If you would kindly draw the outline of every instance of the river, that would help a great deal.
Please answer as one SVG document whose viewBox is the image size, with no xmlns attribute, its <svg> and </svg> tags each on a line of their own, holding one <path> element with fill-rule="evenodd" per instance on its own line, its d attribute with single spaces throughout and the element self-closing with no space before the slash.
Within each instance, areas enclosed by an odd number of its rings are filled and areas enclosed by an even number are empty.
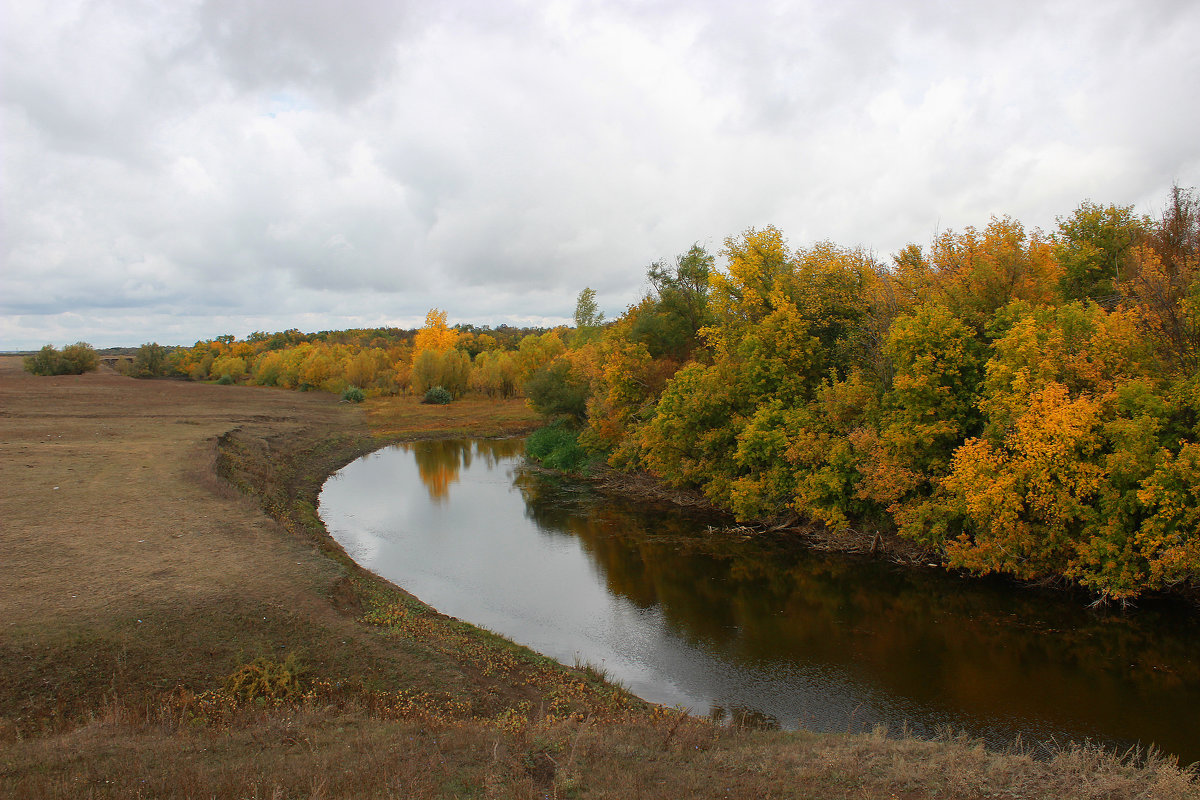
<svg viewBox="0 0 1200 800">
<path fill-rule="evenodd" d="M 646 700 L 713 717 L 827 732 L 869 730 L 878 725 L 928 736 L 942 729 L 968 733 L 999 747 L 1019 737 L 1026 743 L 1091 739 L 1118 747 L 1153 744 L 1187 763 L 1200 760 L 1200 619 L 1192 609 L 1164 602 L 1123 614 L 1089 609 L 1078 597 L 1018 587 L 1004 581 L 959 578 L 934 569 L 900 567 L 880 560 L 809 551 L 786 537 L 740 537 L 708 532 L 719 520 L 597 493 L 586 485 L 524 468 L 521 440 L 425 441 L 386 448 L 350 464 L 329 479 L 321 494 L 319 511 L 329 531 L 358 563 L 408 590 L 440 611 L 494 631 L 567 664 L 590 662 Z"/>
</svg>

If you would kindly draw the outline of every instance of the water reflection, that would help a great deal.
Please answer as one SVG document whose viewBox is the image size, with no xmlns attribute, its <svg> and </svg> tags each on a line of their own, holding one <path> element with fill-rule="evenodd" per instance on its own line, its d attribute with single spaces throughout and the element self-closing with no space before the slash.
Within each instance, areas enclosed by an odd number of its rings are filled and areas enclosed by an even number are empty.
<svg viewBox="0 0 1200 800">
<path fill-rule="evenodd" d="M 448 500 L 450 486 L 458 481 L 460 471 L 471 467 L 473 457 L 482 457 L 488 469 L 494 468 L 501 460 L 515 458 L 523 453 L 523 441 L 518 439 L 496 440 L 433 440 L 396 445 L 401 451 L 413 453 L 421 481 L 425 486 L 432 501 L 442 504 Z"/>
<path fill-rule="evenodd" d="M 1200 624 L 1183 609 L 1161 606 L 1128 616 L 1094 613 L 1057 595 L 1015 589 L 998 582 L 962 581 L 935 571 L 900 569 L 881 562 L 813 553 L 786 539 L 744 539 L 703 534 L 709 520 L 598 495 L 585 487 L 517 468 L 520 442 L 421 442 L 402 448 L 400 460 L 373 457 L 347 468 L 322 494 L 321 512 L 331 530 L 363 564 L 405 586 L 441 610 L 490 627 L 569 663 L 578 656 L 602 665 L 642 696 L 714 716 L 827 730 L 866 729 L 878 722 L 926 733 L 943 724 L 990 737 L 1090 737 L 1113 741 L 1151 741 L 1189 761 L 1200 759 Z M 414 469 L 430 501 L 422 507 L 403 491 Z"/>
<path fill-rule="evenodd" d="M 833 666 L 896 695 L 933 708 L 967 709 L 983 719 L 1035 719 L 1043 730 L 1085 721 L 1084 732 L 1099 736 L 1154 730 L 1155 719 L 1172 706 L 1200 709 L 1200 663 L 1196 620 L 1179 609 L 1148 609 L 1134 616 L 1093 613 L 1060 597 L 1011 587 L 1000 582 L 959 581 L 934 571 L 902 569 L 882 562 L 806 551 L 780 539 L 745 540 L 696 534 L 697 521 L 630 508 L 612 500 L 575 499 L 555 492 L 550 482 L 530 475 L 519 481 L 543 531 L 553 526 L 578 538 L 599 567 L 608 589 L 643 607 L 660 606 L 668 622 L 696 647 L 719 651 L 744 666 L 784 662 Z M 1195 719 L 1184 719 L 1178 735 L 1200 735 Z"/>
</svg>

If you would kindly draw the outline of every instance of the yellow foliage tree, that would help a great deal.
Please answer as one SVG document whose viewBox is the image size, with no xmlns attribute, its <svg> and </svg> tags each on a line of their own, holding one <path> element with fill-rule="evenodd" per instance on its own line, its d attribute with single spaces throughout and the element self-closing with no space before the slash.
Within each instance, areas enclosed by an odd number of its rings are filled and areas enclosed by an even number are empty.
<svg viewBox="0 0 1200 800">
<path fill-rule="evenodd" d="M 417 331 L 413 345 L 412 360 L 414 364 L 421 353 L 427 350 L 437 353 L 444 353 L 454 347 L 458 340 L 459 332 L 447 325 L 447 312 L 434 308 L 427 313 L 424 326 Z"/>
<path fill-rule="evenodd" d="M 772 311 L 771 297 L 791 282 L 794 267 L 782 232 L 772 225 L 760 231 L 750 227 L 740 238 L 726 238 L 723 253 L 728 261 L 728 272 L 713 272 L 710 277 L 710 289 L 709 306 L 716 316 L 719 324 L 706 329 L 706 335 L 724 340 L 734 338 L 746 325 L 754 323 Z"/>
<path fill-rule="evenodd" d="M 1072 563 L 1083 532 L 1097 523 L 1095 502 L 1106 476 L 1097 456 L 1101 444 L 1098 432 L 1102 419 L 1102 404 L 1086 396 L 1071 399 L 1066 386 L 1052 382 L 1033 395 L 1025 412 L 999 447 L 983 439 L 970 439 L 955 452 L 951 473 L 943 483 L 957 498 L 968 522 L 966 532 L 946 546 L 951 564 L 981 573 L 1004 572 L 1029 580 L 1063 573 Z"/>
<path fill-rule="evenodd" d="M 1032 305 L 1054 304 L 1059 299 L 1058 291 L 1062 270 L 1055 256 L 1052 244 L 1037 230 L 1027 233 L 1021 223 L 1007 217 L 993 219 L 982 233 L 970 226 L 961 233 L 947 232 L 934 241 L 929 258 L 934 299 L 944 303 L 963 320 L 981 331 L 995 312 L 1014 300 L 1022 300 Z"/>
</svg>

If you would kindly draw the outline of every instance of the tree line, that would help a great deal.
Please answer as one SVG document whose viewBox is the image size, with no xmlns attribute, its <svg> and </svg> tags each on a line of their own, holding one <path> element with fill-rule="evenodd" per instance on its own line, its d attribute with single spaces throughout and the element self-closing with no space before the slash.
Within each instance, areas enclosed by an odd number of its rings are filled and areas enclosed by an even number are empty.
<svg viewBox="0 0 1200 800">
<path fill-rule="evenodd" d="M 240 340 L 229 334 L 198 342 L 191 347 L 171 348 L 154 343 L 143 344 L 130 359 L 118 366 L 119 370 L 136 377 L 184 377 L 192 380 L 250 384 L 304 391 L 347 392 L 352 390 L 364 397 L 425 393 L 440 387 L 453 399 L 473 392 L 498 399 L 520 395 L 522 386 L 540 366 L 565 351 L 566 328 L 558 329 L 448 325 L 446 311 L 431 308 L 421 329 L 378 328 L 305 334 L 295 329 L 270 334 L 259 332 Z"/>
<path fill-rule="evenodd" d="M 522 395 L 557 425 L 532 443 L 549 462 L 575 468 L 590 458 L 621 470 L 645 471 L 674 486 L 695 489 L 742 521 L 805 519 L 831 527 L 887 529 L 939 552 L 950 568 L 1080 584 L 1105 599 L 1122 600 L 1195 582 L 1200 571 L 1200 202 L 1195 191 L 1174 187 L 1159 217 L 1136 216 L 1131 207 L 1083 202 L 1048 234 L 1002 216 L 984 227 L 944 232 L 926 246 L 908 245 L 885 262 L 864 249 L 823 242 L 793 250 L 772 226 L 729 237 L 717 255 L 698 245 L 673 259 L 648 265 L 646 295 L 614 320 L 605 321 L 590 287 L 580 293 L 573 328 L 531 329 L 448 326 L 446 312 L 432 308 L 419 331 L 388 328 L 302 334 L 298 331 L 219 337 L 183 349 L 144 344 L 124 369 L 139 376 L 162 375 L 374 396 L 442 390 L 453 399 L 472 392 L 500 399 Z"/>
<path fill-rule="evenodd" d="M 948 567 L 1034 580 L 1070 581 L 1114 601 L 1197 581 L 1200 553 L 1200 204 L 1194 191 L 1174 188 L 1160 218 L 1137 216 L 1130 207 L 1083 202 L 1048 235 L 1003 216 L 983 227 L 943 233 L 927 246 L 908 245 L 884 264 L 865 250 L 823 242 L 793 250 L 777 228 L 752 229 L 724 241 L 725 269 L 701 246 L 646 270 L 651 292 L 617 319 L 601 327 L 578 326 L 568 348 L 533 375 L 527 389 L 535 406 L 570 423 L 583 450 L 619 469 L 646 471 L 674 486 L 697 489 L 742 521 L 806 519 L 844 530 L 852 525 L 893 531 L 942 553 Z"/>
</svg>

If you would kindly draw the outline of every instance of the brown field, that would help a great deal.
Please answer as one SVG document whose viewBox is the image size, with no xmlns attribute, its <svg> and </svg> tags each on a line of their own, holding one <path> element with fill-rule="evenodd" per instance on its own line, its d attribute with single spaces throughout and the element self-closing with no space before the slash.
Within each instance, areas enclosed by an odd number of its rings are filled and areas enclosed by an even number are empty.
<svg viewBox="0 0 1200 800">
<path fill-rule="evenodd" d="M 569 669 L 436 612 L 349 562 L 316 519 L 314 501 L 325 476 L 357 455 L 396 439 L 452 435 L 503 435 L 526 431 L 538 422 L 520 402 L 459 401 L 447 407 L 422 406 L 408 398 L 344 405 L 332 395 L 125 378 L 108 371 L 75 377 L 36 378 L 23 373 L 19 358 L 0 359 L 0 797 L 328 798 L 333 797 L 902 797 L 1194 798 L 1200 796 L 1195 777 L 1162 760 L 1124 759 L 1090 750 L 1070 750 L 1048 763 L 1020 754 L 993 754 L 971 744 L 726 729 L 645 705 L 589 670 Z"/>
</svg>

